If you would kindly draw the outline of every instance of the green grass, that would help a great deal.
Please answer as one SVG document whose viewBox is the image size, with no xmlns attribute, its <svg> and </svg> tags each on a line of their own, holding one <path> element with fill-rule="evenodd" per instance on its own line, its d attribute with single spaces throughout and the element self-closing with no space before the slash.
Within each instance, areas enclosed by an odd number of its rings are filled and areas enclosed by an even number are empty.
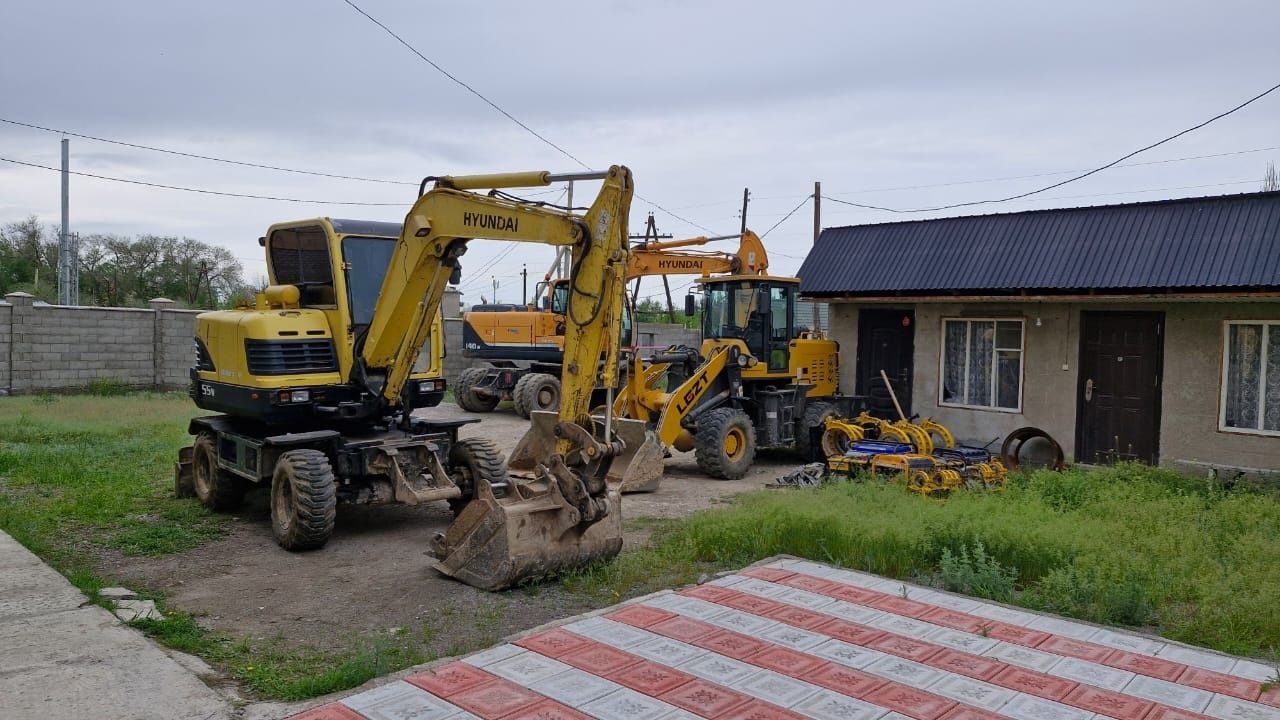
<svg viewBox="0 0 1280 720">
<path fill-rule="evenodd" d="M 195 503 L 173 497 L 172 467 L 178 448 L 187 443 L 186 420 L 197 412 L 188 398 L 179 394 L 139 393 L 121 396 L 105 393 L 101 395 L 12 397 L 0 400 L 0 527 L 60 569 L 85 590 L 94 590 L 92 574 L 85 571 L 82 549 L 86 544 L 120 551 L 127 555 L 153 555 L 183 551 L 222 534 L 226 519 L 208 514 Z"/>
<path fill-rule="evenodd" d="M 922 500 L 898 486 L 875 481 L 839 483 L 809 492 L 760 492 L 747 495 L 731 508 L 696 514 L 654 550 L 674 562 L 736 567 L 772 555 L 785 553 L 895 577 L 946 585 L 944 575 L 961 589 L 1032 608 L 1108 624 L 1138 626 L 1175 639 L 1235 653 L 1263 655 L 1280 646 L 1280 562 L 1280 503 L 1274 495 L 1220 489 L 1165 471 L 1128 465 L 1097 471 L 1042 472 L 1016 479 L 1006 493 L 960 492 L 945 500 Z"/>
</svg>

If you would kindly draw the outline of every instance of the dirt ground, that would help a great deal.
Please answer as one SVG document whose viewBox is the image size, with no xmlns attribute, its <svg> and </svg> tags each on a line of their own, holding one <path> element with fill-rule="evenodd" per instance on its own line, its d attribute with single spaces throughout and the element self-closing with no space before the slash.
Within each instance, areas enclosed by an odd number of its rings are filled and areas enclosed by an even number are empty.
<svg viewBox="0 0 1280 720">
<path fill-rule="evenodd" d="M 505 635 L 590 609 L 594 602 L 550 582 L 532 590 L 484 593 L 442 576 L 429 567 L 426 552 L 430 537 L 453 520 L 444 502 L 422 506 L 340 506 L 334 535 L 323 550 L 294 554 L 280 549 L 272 540 L 265 493 L 254 493 L 225 537 L 185 553 L 160 557 L 104 557 L 98 570 L 105 576 L 167 594 L 170 604 L 187 612 L 204 614 L 200 622 L 208 627 L 259 638 L 280 637 L 287 645 L 334 649 L 346 647 L 357 634 L 427 625 L 440 652 L 489 644 Z M 711 506 L 735 494 L 759 488 L 799 464 L 789 453 L 760 457 L 749 475 L 738 481 L 716 481 L 699 473 L 692 453 L 676 453 L 665 463 L 665 475 L 657 493 L 624 495 L 623 519 L 680 517 Z M 490 438 L 509 453 L 528 425 L 508 408 L 482 416 L 484 422 L 463 428 L 462 435 Z M 450 403 L 426 412 L 434 416 L 460 417 L 466 414 Z M 646 529 L 630 527 L 625 541 L 635 546 L 647 540 Z"/>
</svg>

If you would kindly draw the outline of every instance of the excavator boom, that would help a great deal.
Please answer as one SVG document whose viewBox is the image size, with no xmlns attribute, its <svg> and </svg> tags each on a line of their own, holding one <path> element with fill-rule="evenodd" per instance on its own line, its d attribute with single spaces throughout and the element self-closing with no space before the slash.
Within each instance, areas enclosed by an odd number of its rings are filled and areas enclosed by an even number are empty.
<svg viewBox="0 0 1280 720">
<path fill-rule="evenodd" d="M 359 340 L 360 368 L 367 388 L 376 391 L 389 409 L 403 408 L 404 388 L 448 283 L 472 237 L 569 247 L 572 260 L 566 316 L 565 357 L 561 377 L 562 399 L 550 449 L 536 457 L 534 481 L 507 480 L 506 487 L 495 487 L 480 477 L 475 480 L 474 497 L 446 532 L 437 536 L 432 548 L 439 570 L 484 589 L 499 589 L 560 569 L 615 555 L 621 548 L 620 501 L 606 480 L 612 458 L 624 451 L 607 418 L 602 429 L 590 417 L 591 392 L 598 385 L 615 386 L 617 361 L 627 252 L 627 222 L 633 189 L 630 170 L 616 165 L 603 173 L 559 177 L 540 172 L 442 178 L 417 200 L 407 216 L 366 335 Z M 560 179 L 604 180 L 599 195 L 584 216 L 469 192 L 474 189 L 544 185 Z"/>
</svg>

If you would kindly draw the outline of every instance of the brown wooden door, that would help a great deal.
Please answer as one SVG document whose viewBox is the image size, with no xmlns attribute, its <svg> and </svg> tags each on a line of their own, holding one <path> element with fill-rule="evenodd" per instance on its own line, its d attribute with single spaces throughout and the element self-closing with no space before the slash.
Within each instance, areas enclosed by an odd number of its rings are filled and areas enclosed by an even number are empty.
<svg viewBox="0 0 1280 720">
<path fill-rule="evenodd" d="M 1079 368 L 1076 459 L 1080 462 L 1106 464 L 1124 460 L 1135 460 L 1153 465 L 1158 464 L 1163 333 L 1163 313 L 1084 312 L 1081 327 L 1081 354 Z"/>
<path fill-rule="evenodd" d="M 892 310 L 864 309 L 859 312 L 859 334 L 857 354 L 856 393 L 868 396 L 868 408 L 872 414 L 885 419 L 898 420 L 898 415 L 879 372 L 885 370 L 905 414 L 911 416 L 914 340 L 914 315 L 912 310 Z"/>
</svg>

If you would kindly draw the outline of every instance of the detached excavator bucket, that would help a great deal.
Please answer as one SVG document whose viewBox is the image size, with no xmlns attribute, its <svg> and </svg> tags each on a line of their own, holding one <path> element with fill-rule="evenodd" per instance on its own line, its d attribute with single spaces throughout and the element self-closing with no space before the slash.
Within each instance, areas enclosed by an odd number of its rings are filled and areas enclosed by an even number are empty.
<svg viewBox="0 0 1280 720">
<path fill-rule="evenodd" d="M 500 590 L 562 570 L 616 557 L 622 546 L 621 499 L 615 489 L 608 492 L 608 514 L 590 525 L 582 525 L 578 511 L 564 498 L 556 482 L 538 481 L 519 481 L 513 478 L 504 497 L 497 499 L 488 483 L 482 479 L 477 482 L 476 495 L 444 533 L 437 534 L 430 551 L 436 558 L 435 566 L 440 572 L 487 591 Z"/>
<path fill-rule="evenodd" d="M 611 428 L 625 447 L 622 453 L 614 457 L 607 476 L 608 482 L 622 493 L 652 492 L 657 490 L 662 479 L 664 451 L 655 434 L 641 421 L 614 417 Z M 512 470 L 531 471 L 553 453 L 556 441 L 554 429 L 559 417 L 553 411 L 533 411 L 531 415 L 530 427 L 510 455 L 508 465 Z M 603 417 L 596 417 L 596 423 L 603 427 Z"/>
</svg>

